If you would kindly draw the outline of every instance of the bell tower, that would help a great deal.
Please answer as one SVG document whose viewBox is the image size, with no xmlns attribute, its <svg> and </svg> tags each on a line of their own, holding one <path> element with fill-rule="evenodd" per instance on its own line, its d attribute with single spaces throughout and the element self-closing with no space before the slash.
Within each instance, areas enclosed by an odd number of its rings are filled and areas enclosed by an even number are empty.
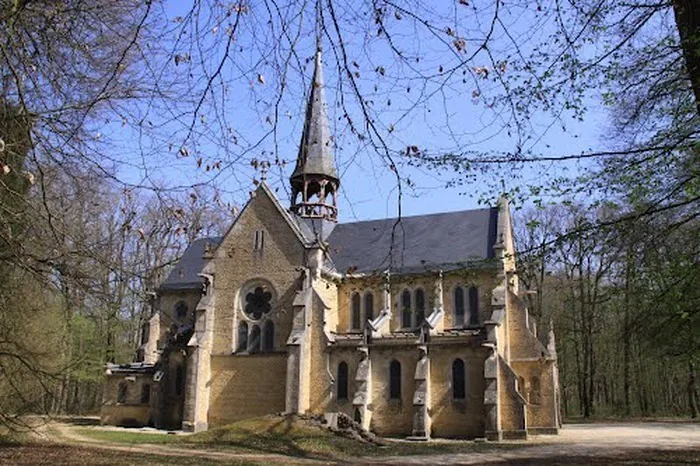
<svg viewBox="0 0 700 466">
<path fill-rule="evenodd" d="M 304 124 L 296 165 L 290 180 L 292 190 L 291 211 L 302 218 L 326 220 L 332 222 L 337 222 L 337 193 L 339 186 L 339 180 L 332 151 L 332 142 L 324 92 L 324 84 L 322 68 L 322 51 L 319 40 L 315 58 L 315 65 L 312 84 L 309 92 Z"/>
</svg>

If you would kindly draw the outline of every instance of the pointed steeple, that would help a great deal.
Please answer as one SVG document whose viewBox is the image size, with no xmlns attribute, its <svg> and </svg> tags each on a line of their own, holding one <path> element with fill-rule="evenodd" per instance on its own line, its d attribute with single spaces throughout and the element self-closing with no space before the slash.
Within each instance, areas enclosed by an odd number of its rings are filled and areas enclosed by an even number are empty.
<svg viewBox="0 0 700 466">
<path fill-rule="evenodd" d="M 290 178 L 292 190 L 292 201 L 291 210 L 303 218 L 319 218 L 333 221 L 337 221 L 337 210 L 336 197 L 339 181 L 332 152 L 332 141 L 326 106 L 322 65 L 322 51 L 319 43 L 317 47 L 312 85 L 309 92 L 304 124 L 295 170 Z"/>
</svg>

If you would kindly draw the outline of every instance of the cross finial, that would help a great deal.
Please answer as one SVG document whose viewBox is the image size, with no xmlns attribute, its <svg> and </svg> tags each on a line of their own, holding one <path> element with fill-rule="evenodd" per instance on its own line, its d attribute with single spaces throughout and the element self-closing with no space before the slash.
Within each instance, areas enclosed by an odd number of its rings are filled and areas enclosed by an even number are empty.
<svg viewBox="0 0 700 466">
<path fill-rule="evenodd" d="M 267 180 L 267 176 L 268 168 L 269 163 L 265 162 L 262 162 L 261 167 L 261 181 L 265 181 Z"/>
</svg>

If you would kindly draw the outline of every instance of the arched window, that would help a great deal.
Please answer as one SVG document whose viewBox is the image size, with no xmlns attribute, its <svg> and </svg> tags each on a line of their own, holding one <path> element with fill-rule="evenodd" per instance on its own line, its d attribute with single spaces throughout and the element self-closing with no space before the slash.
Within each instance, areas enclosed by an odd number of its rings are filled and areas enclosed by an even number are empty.
<svg viewBox="0 0 700 466">
<path fill-rule="evenodd" d="M 261 349 L 261 336 L 260 329 L 258 325 L 253 325 L 250 334 L 249 353 L 259 353 Z"/>
<path fill-rule="evenodd" d="M 373 294 L 370 292 L 366 292 L 364 297 L 365 317 L 366 320 L 374 320 L 374 303 Z"/>
<path fill-rule="evenodd" d="M 354 330 L 360 330 L 361 326 L 361 299 L 359 293 L 353 293 L 351 306 L 352 308 L 352 317 L 351 328 Z"/>
<path fill-rule="evenodd" d="M 150 398 L 151 388 L 150 384 L 143 384 L 141 388 L 141 395 L 140 400 L 141 404 L 147 404 L 150 402 Z"/>
<path fill-rule="evenodd" d="M 402 328 L 408 328 L 412 327 L 411 302 L 411 295 L 408 290 L 404 290 L 402 294 L 401 302 L 402 310 L 401 316 L 402 320 Z"/>
<path fill-rule="evenodd" d="M 142 327 L 141 338 L 141 343 L 142 345 L 147 343 L 149 339 L 150 328 L 150 324 L 148 322 L 144 323 Z"/>
<path fill-rule="evenodd" d="M 454 300 L 455 318 L 454 327 L 461 327 L 464 325 L 465 309 L 465 300 L 464 291 L 461 286 L 457 286 L 454 290 Z"/>
<path fill-rule="evenodd" d="M 241 321 L 238 326 L 237 347 L 237 352 L 243 352 L 247 351 L 248 347 L 248 325 L 245 321 Z"/>
<path fill-rule="evenodd" d="M 264 324 L 263 341 L 263 351 L 268 352 L 272 352 L 274 349 L 274 333 L 275 335 L 274 327 L 274 323 L 269 320 Z"/>
<path fill-rule="evenodd" d="M 470 325 L 479 326 L 479 304 L 478 287 L 469 287 L 469 309 L 470 317 L 469 321 Z"/>
<path fill-rule="evenodd" d="M 178 302 L 177 302 L 174 309 L 175 309 L 175 316 L 177 320 L 182 321 L 184 320 L 187 315 L 188 310 L 188 306 L 187 305 L 184 301 L 180 301 Z"/>
<path fill-rule="evenodd" d="M 401 399 L 401 365 L 398 361 L 394 360 L 390 362 L 389 393 L 389 399 Z"/>
<path fill-rule="evenodd" d="M 127 402 L 128 392 L 128 384 L 126 381 L 122 381 L 118 383 L 118 387 L 117 402 L 120 403 L 125 403 Z"/>
<path fill-rule="evenodd" d="M 452 365 L 452 377 L 453 399 L 461 400 L 466 398 L 466 386 L 465 365 L 462 359 L 455 359 Z"/>
<path fill-rule="evenodd" d="M 337 400 L 348 400 L 348 366 L 346 362 L 343 361 L 339 363 L 337 370 L 337 376 L 336 380 L 337 386 Z"/>
<path fill-rule="evenodd" d="M 533 377 L 531 380 L 530 394 L 529 398 L 529 402 L 534 405 L 539 405 L 541 402 L 540 383 L 540 379 L 537 377 Z"/>
<path fill-rule="evenodd" d="M 420 326 L 425 318 L 425 294 L 422 288 L 415 291 L 415 297 L 416 319 L 416 326 Z"/>
</svg>

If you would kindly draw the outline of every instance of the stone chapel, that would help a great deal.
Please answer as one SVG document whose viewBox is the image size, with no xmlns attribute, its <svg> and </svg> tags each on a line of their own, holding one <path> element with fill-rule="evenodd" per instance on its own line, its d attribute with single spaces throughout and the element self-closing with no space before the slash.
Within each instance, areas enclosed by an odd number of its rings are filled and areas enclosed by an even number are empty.
<svg viewBox="0 0 700 466">
<path fill-rule="evenodd" d="M 101 419 L 104 424 L 145 425 L 197 432 L 243 419 L 281 412 L 326 414 L 345 413 L 366 428 L 381 436 L 476 438 L 526 438 L 528 434 L 557 433 L 560 426 L 557 358 L 553 333 L 550 329 L 546 346 L 539 341 L 534 320 L 529 316 L 516 271 L 515 250 L 508 201 L 502 197 L 497 207 L 381 220 L 339 223 L 336 197 L 341 183 L 335 166 L 324 92 L 321 53 L 318 49 L 296 166 L 291 176 L 292 203 L 287 209 L 263 181 L 224 236 L 194 241 L 156 292 L 152 317 L 144 329 L 137 363 L 107 366 Z"/>
</svg>

